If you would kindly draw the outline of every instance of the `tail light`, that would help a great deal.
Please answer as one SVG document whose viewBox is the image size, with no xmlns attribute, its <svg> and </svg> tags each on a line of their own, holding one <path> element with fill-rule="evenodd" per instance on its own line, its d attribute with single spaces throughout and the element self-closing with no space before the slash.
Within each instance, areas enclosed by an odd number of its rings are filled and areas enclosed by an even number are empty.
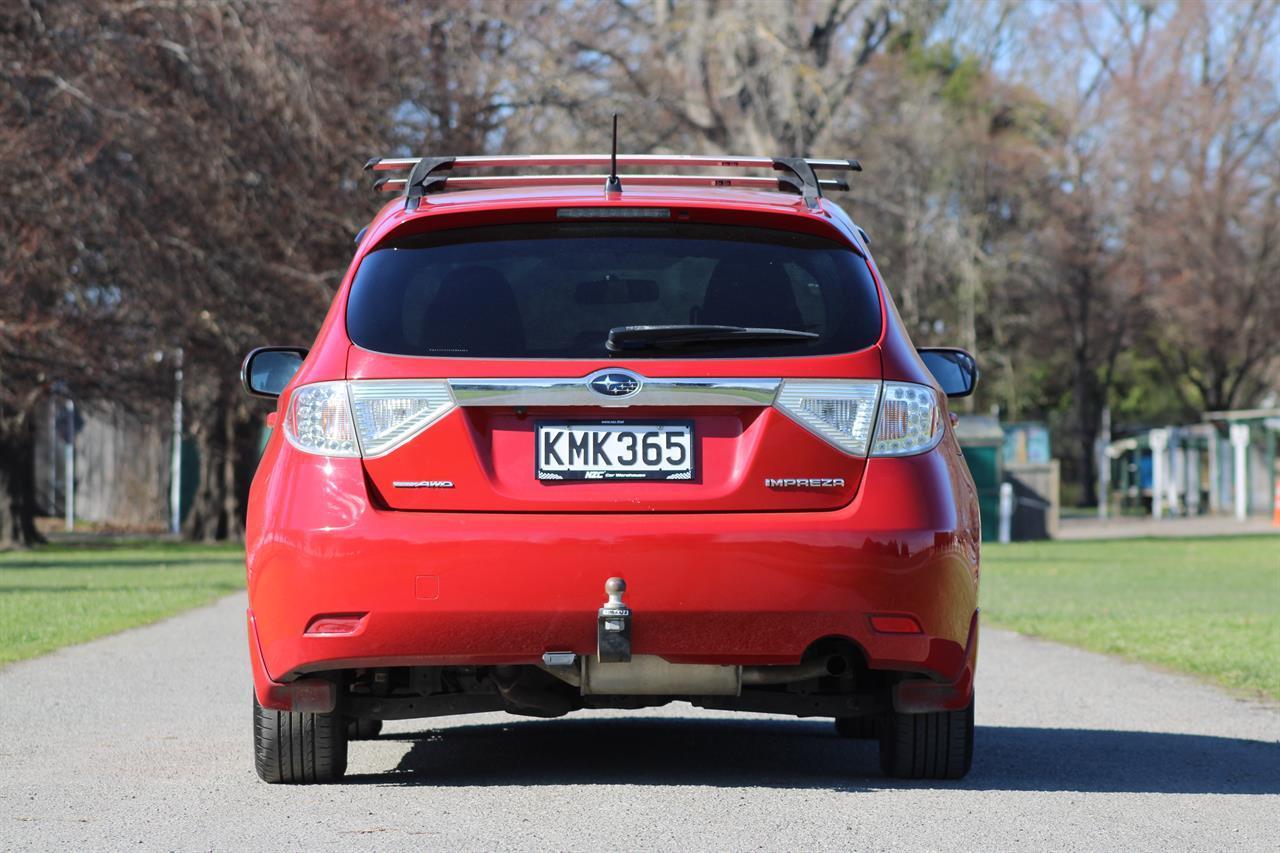
<svg viewBox="0 0 1280 853">
<path fill-rule="evenodd" d="M 924 452 L 935 446 L 941 438 L 940 413 L 935 390 L 927 386 L 904 382 L 854 381 L 784 381 L 774 404 L 801 424 L 843 451 L 856 456 L 903 456 Z"/>
<path fill-rule="evenodd" d="M 940 413 L 935 389 L 926 386 L 902 382 L 885 382 L 875 436 L 871 450 L 871 456 L 902 456 L 920 453 L 930 449 L 940 441 L 942 433 L 939 421 Z"/>
<path fill-rule="evenodd" d="M 297 388 L 291 397 L 285 420 L 285 435 L 295 447 L 308 453 L 336 457 L 356 457 L 359 453 L 346 382 L 334 381 L 317 383 Z"/>
<path fill-rule="evenodd" d="M 412 380 L 371 380 L 322 382 L 303 386 L 293 391 L 285 421 L 286 436 L 295 447 L 306 452 L 326 456 L 352 457 L 361 456 L 368 458 L 383 455 L 418 434 L 454 406 L 452 396 L 445 382 Z"/>
<path fill-rule="evenodd" d="M 881 385 L 880 381 L 784 381 L 774 404 L 801 424 L 840 449 L 852 455 L 865 456 L 875 421 L 876 405 Z"/>
<path fill-rule="evenodd" d="M 446 382 L 385 380 L 381 381 L 353 381 L 349 386 L 362 455 L 367 458 L 383 455 L 416 435 L 453 407 L 454 402 Z"/>
</svg>

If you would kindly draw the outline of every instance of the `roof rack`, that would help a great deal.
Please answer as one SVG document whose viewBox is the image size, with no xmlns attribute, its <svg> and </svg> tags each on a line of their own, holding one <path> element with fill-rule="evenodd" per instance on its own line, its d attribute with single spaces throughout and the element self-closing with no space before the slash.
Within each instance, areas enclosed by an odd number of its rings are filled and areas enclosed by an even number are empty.
<svg viewBox="0 0 1280 853">
<path fill-rule="evenodd" d="M 404 193 L 407 209 L 416 208 L 424 195 L 444 191 L 543 186 L 584 186 L 603 181 L 610 176 L 599 174 L 488 176 L 454 176 L 453 171 L 524 167 L 613 167 L 613 157 L 608 154 L 578 154 L 574 155 L 549 155 L 473 156 L 408 158 L 373 158 L 366 163 L 365 169 L 375 171 L 409 171 L 406 178 L 381 177 L 375 181 L 374 188 L 379 191 Z M 616 156 L 616 165 L 640 167 L 671 166 L 687 168 L 733 168 L 766 169 L 784 173 L 773 177 L 674 175 L 622 175 L 614 177 L 639 186 L 686 186 L 773 189 L 799 193 L 810 208 L 816 208 L 823 189 L 848 190 L 848 183 L 842 179 L 817 179 L 816 171 L 862 171 L 858 160 L 837 159 L 702 156 L 698 155 L 621 155 Z"/>
</svg>

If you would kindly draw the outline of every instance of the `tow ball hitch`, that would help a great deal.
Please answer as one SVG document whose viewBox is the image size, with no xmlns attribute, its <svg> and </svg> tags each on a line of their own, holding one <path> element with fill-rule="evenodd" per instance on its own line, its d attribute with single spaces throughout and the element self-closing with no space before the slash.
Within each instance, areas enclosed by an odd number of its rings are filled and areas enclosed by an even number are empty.
<svg viewBox="0 0 1280 853">
<path fill-rule="evenodd" d="M 597 629 L 597 659 L 603 663 L 631 662 L 631 611 L 621 599 L 626 590 L 626 583 L 622 578 L 612 577 L 605 582 L 605 589 L 608 599 L 598 612 Z"/>
</svg>

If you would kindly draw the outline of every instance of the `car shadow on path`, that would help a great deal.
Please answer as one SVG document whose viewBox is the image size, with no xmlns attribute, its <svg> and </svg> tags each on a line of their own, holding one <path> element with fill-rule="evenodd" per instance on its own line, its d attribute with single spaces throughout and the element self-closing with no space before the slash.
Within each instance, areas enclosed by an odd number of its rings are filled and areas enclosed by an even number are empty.
<svg viewBox="0 0 1280 853">
<path fill-rule="evenodd" d="M 349 775 L 344 782 L 359 784 L 450 786 L 608 785 L 755 787 L 852 791 L 904 787 L 940 787 L 970 790 L 1262 794 L 1280 794 L 1280 743 L 1200 735 L 1133 731 L 977 726 L 974 767 L 968 777 L 956 782 L 909 782 L 881 776 L 875 743 L 838 738 L 829 721 L 731 720 L 614 718 L 610 719 L 514 720 L 508 723 L 461 726 L 381 738 L 408 742 L 411 748 L 388 774 Z"/>
</svg>

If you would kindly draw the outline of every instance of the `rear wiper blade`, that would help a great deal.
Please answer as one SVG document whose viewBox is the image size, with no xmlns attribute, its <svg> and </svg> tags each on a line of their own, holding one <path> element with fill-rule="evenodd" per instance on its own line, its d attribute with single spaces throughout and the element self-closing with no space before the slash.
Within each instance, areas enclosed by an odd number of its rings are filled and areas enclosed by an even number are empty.
<svg viewBox="0 0 1280 853">
<path fill-rule="evenodd" d="M 684 346 L 710 343 L 775 341 L 779 342 L 812 340 L 821 337 L 816 333 L 789 329 L 714 325 L 641 325 L 616 327 L 610 330 L 605 347 L 611 352 L 655 348 L 676 348 Z"/>
</svg>

